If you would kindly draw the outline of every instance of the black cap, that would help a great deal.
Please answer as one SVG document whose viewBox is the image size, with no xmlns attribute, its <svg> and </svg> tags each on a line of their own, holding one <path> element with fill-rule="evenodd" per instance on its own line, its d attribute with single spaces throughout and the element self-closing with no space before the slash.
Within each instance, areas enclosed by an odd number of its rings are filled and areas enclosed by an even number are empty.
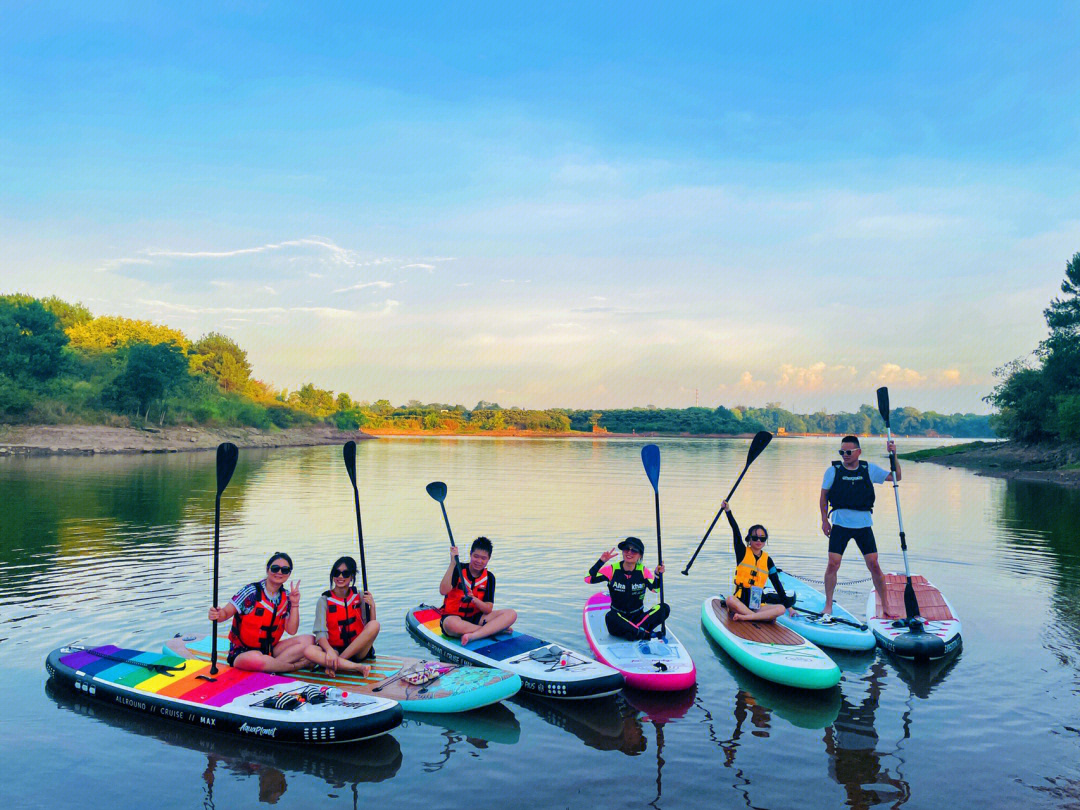
<svg viewBox="0 0 1080 810">
<path fill-rule="evenodd" d="M 621 550 L 631 550 L 643 555 L 645 551 L 643 541 L 636 537 L 628 537 L 617 546 Z"/>
</svg>

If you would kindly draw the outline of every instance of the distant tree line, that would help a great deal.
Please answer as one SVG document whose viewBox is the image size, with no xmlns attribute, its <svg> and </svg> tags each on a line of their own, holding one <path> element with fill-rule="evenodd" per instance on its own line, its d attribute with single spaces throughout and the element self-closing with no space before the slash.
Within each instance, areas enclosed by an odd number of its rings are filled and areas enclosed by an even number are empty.
<svg viewBox="0 0 1080 810">
<path fill-rule="evenodd" d="M 84 306 L 53 297 L 40 299 L 18 294 L 0 296 L 0 421 L 33 423 L 100 422 L 113 424 L 242 425 L 271 429 L 324 422 L 348 431 L 361 428 L 464 433 L 523 430 L 547 433 L 606 431 L 614 433 L 732 434 L 782 430 L 792 433 L 881 433 L 884 428 L 874 406 L 864 405 L 856 413 L 795 414 L 772 402 L 763 408 L 735 407 L 669 409 L 643 408 L 607 410 L 523 409 L 480 400 L 471 410 L 459 404 L 409 402 L 398 406 L 383 398 L 369 403 L 307 383 L 294 390 L 279 390 L 253 377 L 246 351 L 224 334 L 211 332 L 193 341 L 179 330 L 145 321 L 113 316 L 95 316 Z M 894 411 L 893 429 L 902 435 L 993 436 L 988 417 L 971 414 L 946 415 L 903 408 Z"/>
<path fill-rule="evenodd" d="M 1022 358 L 1011 362 L 994 372 L 1002 382 L 985 399 L 999 410 L 996 422 L 998 431 L 1009 438 L 1029 443 L 1080 440 L 1080 251 L 1067 263 L 1065 278 L 1061 286 L 1062 297 L 1053 299 L 1043 313 L 1050 331 L 1048 337 L 1041 342 L 1031 358 Z"/>
</svg>

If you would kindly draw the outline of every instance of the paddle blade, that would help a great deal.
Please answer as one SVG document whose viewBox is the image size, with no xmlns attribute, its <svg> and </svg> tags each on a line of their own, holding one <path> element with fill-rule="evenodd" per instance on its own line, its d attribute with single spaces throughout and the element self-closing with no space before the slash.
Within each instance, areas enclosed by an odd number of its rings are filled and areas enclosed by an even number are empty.
<svg viewBox="0 0 1080 810">
<path fill-rule="evenodd" d="M 447 487 L 445 483 L 440 481 L 430 482 L 426 487 L 426 490 L 429 496 L 440 503 L 443 503 L 447 494 Z"/>
<path fill-rule="evenodd" d="M 910 619 L 919 615 L 919 609 L 916 596 L 910 577 L 907 578 L 904 593 L 904 600 L 906 617 Z"/>
<path fill-rule="evenodd" d="M 746 463 L 748 467 L 768 445 L 771 441 L 773 434 L 767 431 L 759 431 L 754 437 L 749 448 Z"/>
<path fill-rule="evenodd" d="M 221 495 L 227 486 L 234 472 L 238 458 L 238 449 L 235 444 L 228 442 L 220 443 L 217 449 L 216 465 L 217 477 L 217 496 Z"/>
<path fill-rule="evenodd" d="M 351 440 L 344 444 L 343 449 L 343 456 L 345 465 L 349 476 L 354 487 L 356 487 L 357 482 L 356 477 L 356 442 Z"/>
<path fill-rule="evenodd" d="M 877 390 L 878 409 L 886 426 L 889 427 L 890 423 L 890 419 L 889 396 L 887 387 L 882 387 Z"/>
<path fill-rule="evenodd" d="M 650 482 L 654 490 L 658 490 L 658 485 L 660 466 L 660 451 L 658 445 L 650 444 L 642 447 L 641 454 L 643 465 Z"/>
</svg>

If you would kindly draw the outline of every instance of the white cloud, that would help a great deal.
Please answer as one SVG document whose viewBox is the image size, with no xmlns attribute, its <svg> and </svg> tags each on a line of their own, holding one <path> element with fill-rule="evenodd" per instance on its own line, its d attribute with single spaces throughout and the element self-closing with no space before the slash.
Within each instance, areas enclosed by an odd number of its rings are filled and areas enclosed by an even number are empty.
<svg viewBox="0 0 1080 810">
<path fill-rule="evenodd" d="M 363 282 L 346 287 L 333 290 L 334 293 L 340 293 L 374 287 L 380 289 L 385 289 L 394 286 L 393 283 L 385 281 L 379 280 L 377 281 Z"/>
</svg>

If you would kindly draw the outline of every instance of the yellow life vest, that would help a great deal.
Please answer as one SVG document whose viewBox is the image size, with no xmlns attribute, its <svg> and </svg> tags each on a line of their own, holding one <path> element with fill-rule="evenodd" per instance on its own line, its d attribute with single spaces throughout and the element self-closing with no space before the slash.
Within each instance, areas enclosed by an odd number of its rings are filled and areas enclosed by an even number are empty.
<svg viewBox="0 0 1080 810">
<path fill-rule="evenodd" d="M 737 565 L 734 579 L 736 586 L 747 588 L 752 587 L 764 587 L 768 580 L 768 575 L 770 564 L 770 560 L 767 552 L 762 552 L 759 558 L 755 558 L 752 551 L 748 546 L 742 560 Z"/>
</svg>

